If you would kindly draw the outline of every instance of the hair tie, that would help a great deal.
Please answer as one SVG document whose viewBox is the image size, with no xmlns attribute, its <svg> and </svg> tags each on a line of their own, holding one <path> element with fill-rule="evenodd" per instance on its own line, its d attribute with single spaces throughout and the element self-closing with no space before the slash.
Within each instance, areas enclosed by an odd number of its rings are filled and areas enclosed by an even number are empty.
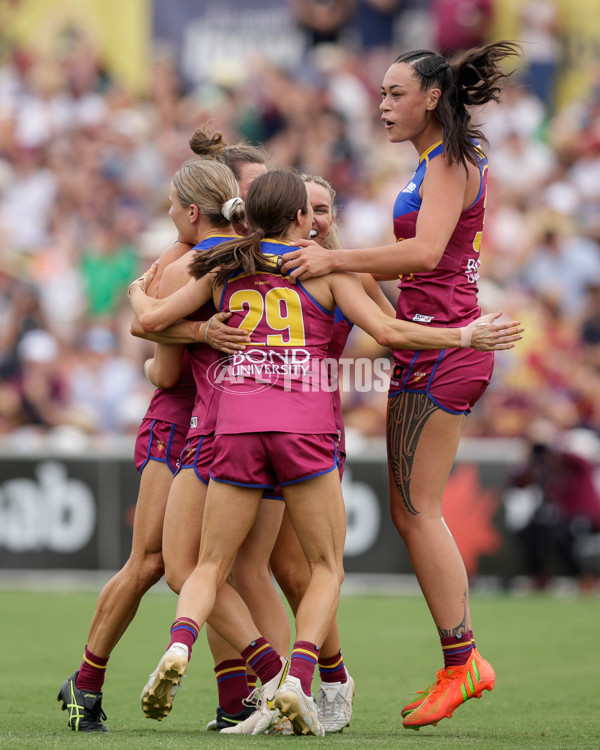
<svg viewBox="0 0 600 750">
<path fill-rule="evenodd" d="M 265 233 L 261 228 L 254 230 L 254 234 L 261 240 L 265 237 Z"/>
<path fill-rule="evenodd" d="M 221 209 L 221 214 L 228 220 L 226 221 L 231 221 L 233 211 L 238 204 L 243 204 L 243 200 L 239 197 L 234 198 L 230 199 L 223 203 Z"/>
</svg>

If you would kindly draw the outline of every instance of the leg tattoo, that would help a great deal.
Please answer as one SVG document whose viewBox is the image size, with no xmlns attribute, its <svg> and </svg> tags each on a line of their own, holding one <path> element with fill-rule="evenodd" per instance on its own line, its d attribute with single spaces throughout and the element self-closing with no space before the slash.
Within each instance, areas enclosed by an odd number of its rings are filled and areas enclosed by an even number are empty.
<svg viewBox="0 0 600 750">
<path fill-rule="evenodd" d="M 433 412 L 439 409 L 426 394 L 412 394 L 402 393 L 390 398 L 387 435 L 388 449 L 391 470 L 396 488 L 402 498 L 405 508 L 410 514 L 415 515 L 419 513 L 414 507 L 410 498 L 409 484 L 411 475 L 415 451 L 424 425 Z"/>
<path fill-rule="evenodd" d="M 456 627 L 449 629 L 445 629 L 438 627 L 438 632 L 441 637 L 463 637 L 467 632 L 467 592 L 465 589 L 463 601 L 464 609 L 463 620 Z"/>
</svg>

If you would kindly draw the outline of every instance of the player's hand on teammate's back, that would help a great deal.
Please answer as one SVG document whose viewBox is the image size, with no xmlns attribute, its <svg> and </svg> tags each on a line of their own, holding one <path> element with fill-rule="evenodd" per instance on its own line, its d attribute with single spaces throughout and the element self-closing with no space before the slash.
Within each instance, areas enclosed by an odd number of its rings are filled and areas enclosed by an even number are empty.
<svg viewBox="0 0 600 750">
<path fill-rule="evenodd" d="M 222 311 L 212 317 L 206 332 L 206 342 L 213 348 L 231 354 L 244 349 L 246 344 L 251 342 L 246 330 L 233 327 L 228 325 L 226 321 L 231 317 L 232 313 L 228 311 Z"/>
<path fill-rule="evenodd" d="M 313 240 L 297 240 L 300 250 L 295 250 L 284 254 L 281 270 L 284 274 L 290 272 L 289 280 L 294 281 L 298 279 L 311 278 L 326 275 L 334 270 L 334 260 L 332 250 L 324 248 Z"/>
</svg>

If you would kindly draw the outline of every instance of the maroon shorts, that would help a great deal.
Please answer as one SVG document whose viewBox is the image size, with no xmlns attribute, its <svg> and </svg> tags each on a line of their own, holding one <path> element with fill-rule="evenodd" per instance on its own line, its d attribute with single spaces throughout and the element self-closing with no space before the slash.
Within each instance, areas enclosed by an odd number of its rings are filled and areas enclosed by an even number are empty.
<svg viewBox="0 0 600 750">
<path fill-rule="evenodd" d="M 144 417 L 137 434 L 134 451 L 134 460 L 137 470 L 141 472 L 149 460 L 166 463 L 172 473 L 176 474 L 179 457 L 184 445 L 188 429 L 169 422 Z"/>
<path fill-rule="evenodd" d="M 467 348 L 456 348 L 441 351 L 427 350 L 416 352 L 397 352 L 395 356 L 395 364 L 390 383 L 389 396 L 391 397 L 403 392 L 426 393 L 433 402 L 442 409 L 452 414 L 468 414 L 487 388 L 491 379 L 494 363 L 494 352 L 482 352 Z"/>
<path fill-rule="evenodd" d="M 284 501 L 283 492 L 279 483 L 274 490 L 266 489 L 263 493 L 263 498 Z M 340 481 L 343 477 L 345 465 L 345 460 L 346 456 L 345 452 L 339 451 L 339 467 Z"/>
<path fill-rule="evenodd" d="M 335 435 L 323 434 L 307 434 L 276 432 L 229 434 L 216 436 L 213 453 L 213 462 L 210 472 L 211 480 L 252 488 L 259 488 L 272 491 L 264 494 L 265 497 L 272 497 L 278 484 L 282 488 L 329 472 L 339 467 L 338 443 Z"/>
<path fill-rule="evenodd" d="M 207 435 L 196 435 L 189 439 L 182 450 L 179 462 L 178 472 L 187 469 L 193 469 L 196 475 L 204 484 L 208 484 L 210 477 L 209 471 L 212 462 L 214 439 L 214 432 Z"/>
</svg>

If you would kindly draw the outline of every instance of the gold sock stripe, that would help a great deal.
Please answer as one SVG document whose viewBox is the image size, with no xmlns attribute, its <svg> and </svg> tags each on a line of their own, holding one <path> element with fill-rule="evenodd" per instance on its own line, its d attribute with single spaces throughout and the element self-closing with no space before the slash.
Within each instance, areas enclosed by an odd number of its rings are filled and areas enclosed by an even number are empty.
<svg viewBox="0 0 600 750">
<path fill-rule="evenodd" d="M 199 627 L 197 623 L 193 620 L 186 618 L 178 618 L 174 623 L 171 630 L 176 629 L 183 626 L 188 626 L 194 630 L 199 635 Z"/>
<path fill-rule="evenodd" d="M 322 663 L 320 659 L 319 659 L 318 663 L 320 668 L 328 670 L 333 670 L 339 668 L 343 663 L 343 658 L 341 655 L 336 662 L 330 664 L 326 664 Z"/>
<path fill-rule="evenodd" d="M 265 643 L 257 648 L 257 649 L 250 654 L 247 660 L 247 661 L 251 661 L 255 659 L 256 656 L 266 649 L 271 648 L 269 643 Z"/>
<path fill-rule="evenodd" d="M 461 642 L 462 643 L 446 645 L 442 646 L 442 651 L 450 651 L 454 649 L 462 649 L 466 646 L 474 647 L 474 639 L 469 640 Z"/>
<path fill-rule="evenodd" d="M 310 657 L 315 659 L 315 663 L 317 660 L 317 654 L 314 652 L 307 649 L 299 648 L 294 648 L 292 654 L 292 658 L 294 655 L 301 654 L 305 654 L 310 656 Z"/>
<path fill-rule="evenodd" d="M 217 678 L 223 675 L 234 672 L 238 672 L 240 675 L 245 674 L 245 666 L 241 666 L 239 667 L 232 667 L 223 669 L 215 673 Z"/>
<path fill-rule="evenodd" d="M 84 655 L 83 660 L 85 662 L 89 665 L 95 668 L 103 670 L 106 670 L 107 666 L 108 665 L 99 665 L 92 661 Z"/>
</svg>

